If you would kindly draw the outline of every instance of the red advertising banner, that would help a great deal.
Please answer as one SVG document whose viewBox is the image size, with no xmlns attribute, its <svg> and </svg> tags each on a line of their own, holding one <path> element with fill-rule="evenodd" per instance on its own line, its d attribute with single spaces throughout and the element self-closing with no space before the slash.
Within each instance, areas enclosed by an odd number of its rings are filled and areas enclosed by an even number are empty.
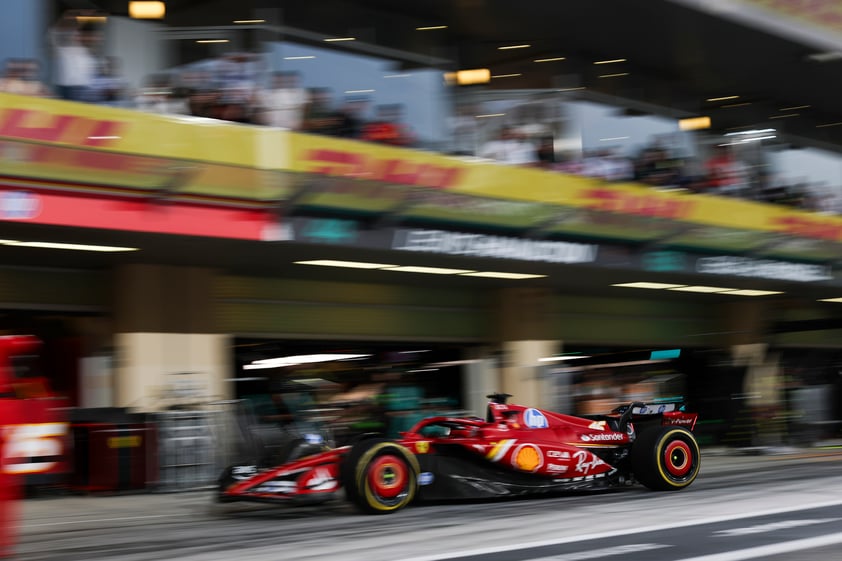
<svg viewBox="0 0 842 561">
<path fill-rule="evenodd" d="M 48 193 L 19 190 L 0 190 L 0 221 L 12 221 L 16 222 L 180 235 L 253 240 L 264 240 L 268 226 L 274 223 L 274 219 L 267 210 L 259 209 L 221 207 L 181 202 L 92 196 L 87 194 Z"/>
</svg>

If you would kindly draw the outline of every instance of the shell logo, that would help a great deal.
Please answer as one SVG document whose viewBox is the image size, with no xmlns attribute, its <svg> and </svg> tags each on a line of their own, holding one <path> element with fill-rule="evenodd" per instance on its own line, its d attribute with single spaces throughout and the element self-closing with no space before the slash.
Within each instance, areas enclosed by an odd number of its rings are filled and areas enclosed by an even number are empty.
<svg viewBox="0 0 842 561">
<path fill-rule="evenodd" d="M 525 471 L 533 472 L 543 465 L 543 456 L 538 447 L 532 444 L 523 444 L 516 448 L 512 456 L 512 463 L 515 468 Z"/>
<path fill-rule="evenodd" d="M 414 444 L 417 454 L 425 454 L 429 452 L 430 443 L 427 441 L 419 441 Z"/>
</svg>

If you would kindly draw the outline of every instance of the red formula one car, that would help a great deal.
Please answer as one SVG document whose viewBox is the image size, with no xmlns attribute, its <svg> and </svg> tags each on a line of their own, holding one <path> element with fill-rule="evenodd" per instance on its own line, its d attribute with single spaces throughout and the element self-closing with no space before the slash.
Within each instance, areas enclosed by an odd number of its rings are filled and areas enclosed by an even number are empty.
<svg viewBox="0 0 842 561">
<path fill-rule="evenodd" d="M 417 500 L 470 499 L 544 494 L 566 490 L 628 485 L 638 482 L 653 490 L 679 490 L 691 484 L 700 470 L 700 449 L 692 432 L 698 414 L 685 412 L 682 402 L 633 403 L 619 407 L 608 414 L 578 417 L 507 403 L 508 394 L 490 394 L 486 418 L 431 417 L 421 421 L 395 441 L 373 436 L 342 447 L 304 450 L 298 457 L 278 466 L 237 465 L 227 468 L 220 478 L 219 501 L 267 501 L 311 504 L 335 498 L 343 487 L 345 496 L 366 513 L 386 513 L 396 511 Z"/>
</svg>

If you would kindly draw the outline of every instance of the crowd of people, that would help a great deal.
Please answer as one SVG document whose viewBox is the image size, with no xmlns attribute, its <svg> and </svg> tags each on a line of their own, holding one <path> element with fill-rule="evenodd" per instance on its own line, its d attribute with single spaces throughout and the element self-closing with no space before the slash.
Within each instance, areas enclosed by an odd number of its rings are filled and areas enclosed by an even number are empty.
<svg viewBox="0 0 842 561">
<path fill-rule="evenodd" d="M 280 127 L 298 131 L 363 140 L 398 146 L 414 146 L 416 137 L 403 121 L 403 107 L 399 104 L 386 104 L 371 108 L 369 99 L 359 96 L 347 97 L 337 105 L 329 88 L 302 88 L 299 74 L 291 71 L 264 72 L 262 57 L 251 53 L 230 53 L 190 67 L 159 73 L 148 77 L 142 87 L 134 90 L 122 76 L 119 59 L 104 53 L 104 37 L 100 14 L 70 9 L 50 30 L 49 37 L 53 50 L 54 79 L 50 88 L 42 81 L 40 63 L 33 59 L 7 59 L 0 83 L 0 92 L 56 98 L 72 101 L 103 104 L 165 114 L 177 114 L 226 120 L 232 122 Z"/>
<path fill-rule="evenodd" d="M 403 107 L 398 104 L 385 104 L 375 107 L 374 115 L 370 116 L 370 99 L 357 95 L 345 97 L 341 104 L 337 105 L 329 88 L 303 88 L 299 73 L 291 71 L 277 71 L 270 73 L 267 86 L 262 85 L 262 74 L 254 72 L 255 56 L 246 54 L 231 54 L 206 63 L 203 67 L 164 73 L 150 77 L 133 101 L 137 109 L 158 113 L 191 115 L 248 124 L 280 127 L 296 131 L 369 141 L 397 146 L 413 146 L 416 141 L 409 127 L 403 123 Z"/>
<path fill-rule="evenodd" d="M 662 189 L 712 194 L 783 205 L 819 212 L 836 213 L 835 203 L 826 193 L 814 188 L 806 182 L 790 182 L 773 177 L 764 166 L 747 164 L 729 145 L 714 145 L 706 159 L 688 158 L 666 143 L 656 141 L 642 148 L 634 156 L 628 156 L 618 149 L 604 149 L 570 153 L 560 153 L 554 149 L 554 137 L 542 136 L 531 138 L 514 127 L 503 125 L 497 136 L 480 146 L 475 155 L 507 164 L 533 167 L 612 182 L 632 182 Z"/>
</svg>

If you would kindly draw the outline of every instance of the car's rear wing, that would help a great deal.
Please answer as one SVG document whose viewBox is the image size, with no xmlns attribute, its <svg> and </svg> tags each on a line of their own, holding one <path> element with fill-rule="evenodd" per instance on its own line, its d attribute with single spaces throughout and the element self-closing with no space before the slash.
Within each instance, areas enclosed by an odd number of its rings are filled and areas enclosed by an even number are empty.
<svg viewBox="0 0 842 561">
<path fill-rule="evenodd" d="M 690 430 L 694 429 L 699 414 L 685 411 L 685 402 L 681 399 L 673 400 L 659 400 L 652 403 L 634 402 L 614 408 L 611 413 L 620 414 L 620 425 L 624 426 L 630 421 L 651 421 L 660 418 L 662 425 L 673 425 L 684 426 Z"/>
</svg>

